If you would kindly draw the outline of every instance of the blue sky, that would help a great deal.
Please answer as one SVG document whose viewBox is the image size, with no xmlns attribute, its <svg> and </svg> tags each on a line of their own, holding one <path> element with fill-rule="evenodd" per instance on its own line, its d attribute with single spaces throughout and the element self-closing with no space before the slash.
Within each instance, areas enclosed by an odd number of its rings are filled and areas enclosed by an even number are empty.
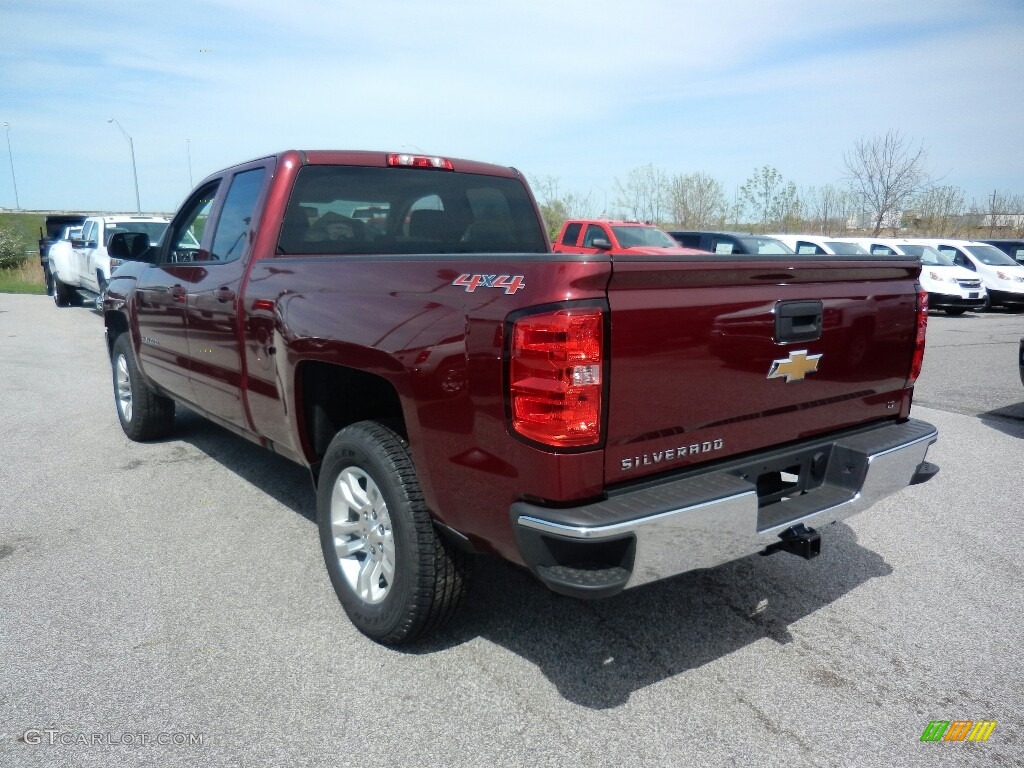
<svg viewBox="0 0 1024 768">
<path fill-rule="evenodd" d="M 189 190 L 189 153 L 193 182 L 224 166 L 287 148 L 412 149 L 515 166 L 531 177 L 557 177 L 561 190 L 589 194 L 599 209 L 615 200 L 615 181 L 648 162 L 669 174 L 708 171 L 731 191 L 766 163 L 802 187 L 839 182 L 845 154 L 858 139 L 897 129 L 926 148 L 933 171 L 978 200 L 995 190 L 1024 194 L 1024 0 L 635 0 L 625 3 L 529 0 L 505 4 L 470 2 L 262 0 L 61 2 L 2 0 L 0 7 L 0 121 L 7 121 L 20 203 L 26 209 L 135 210 L 129 145 L 108 118 L 115 117 L 133 138 L 143 211 L 173 211 Z M 13 208 L 15 200 L 4 135 L 0 142 L 0 207 Z"/>
</svg>

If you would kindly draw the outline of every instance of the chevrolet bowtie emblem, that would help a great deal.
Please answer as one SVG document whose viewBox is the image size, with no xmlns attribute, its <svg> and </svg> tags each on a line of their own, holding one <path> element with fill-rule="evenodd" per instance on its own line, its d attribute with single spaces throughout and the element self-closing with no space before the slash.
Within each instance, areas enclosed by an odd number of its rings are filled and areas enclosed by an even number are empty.
<svg viewBox="0 0 1024 768">
<path fill-rule="evenodd" d="M 773 361 L 767 379 L 785 378 L 787 383 L 803 380 L 807 374 L 816 372 L 822 354 L 808 355 L 807 350 L 791 351 L 788 358 Z"/>
</svg>

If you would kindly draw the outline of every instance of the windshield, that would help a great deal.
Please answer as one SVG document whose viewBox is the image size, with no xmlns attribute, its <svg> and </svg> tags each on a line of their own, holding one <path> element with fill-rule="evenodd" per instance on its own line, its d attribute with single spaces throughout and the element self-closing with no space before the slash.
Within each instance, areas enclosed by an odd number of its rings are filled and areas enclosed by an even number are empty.
<svg viewBox="0 0 1024 768">
<path fill-rule="evenodd" d="M 680 244 L 665 232 L 654 227 L 640 226 L 612 226 L 611 228 L 622 248 L 639 247 L 653 247 L 674 248 Z"/>
<path fill-rule="evenodd" d="M 863 248 L 856 244 L 837 241 L 826 241 L 825 245 L 829 247 L 835 255 L 866 255 L 869 253 Z"/>
<path fill-rule="evenodd" d="M 930 246 L 902 244 L 899 247 L 905 254 L 918 257 L 924 265 L 933 266 L 955 266 L 954 262 L 948 257 Z"/>
<path fill-rule="evenodd" d="M 1019 264 L 994 246 L 985 245 L 983 246 L 967 246 L 966 250 L 982 263 L 989 266 L 1019 266 Z"/>
<path fill-rule="evenodd" d="M 748 237 L 739 238 L 749 252 L 753 254 L 789 254 L 794 252 L 790 248 L 780 241 L 770 238 Z"/>
<path fill-rule="evenodd" d="M 105 230 L 105 245 L 109 245 L 110 240 L 113 235 L 117 233 L 144 233 L 148 235 L 151 243 L 154 243 L 158 241 L 168 226 L 168 222 L 146 222 L 126 221 L 107 224 Z"/>
</svg>

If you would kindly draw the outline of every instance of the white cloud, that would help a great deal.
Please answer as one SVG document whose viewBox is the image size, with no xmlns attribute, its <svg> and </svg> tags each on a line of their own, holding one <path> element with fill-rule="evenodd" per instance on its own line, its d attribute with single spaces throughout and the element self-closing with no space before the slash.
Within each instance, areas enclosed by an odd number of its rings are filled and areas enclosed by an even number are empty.
<svg viewBox="0 0 1024 768">
<path fill-rule="evenodd" d="M 769 162 L 802 185 L 834 181 L 843 153 L 857 137 L 895 127 L 926 143 L 937 166 L 984 188 L 1013 186 L 1023 175 L 1024 159 L 1010 138 L 1020 123 L 1022 55 L 1015 41 L 1024 10 L 1010 3 L 957 0 L 894 4 L 877 0 L 685 3 L 657 0 L 618 4 L 525 1 L 495 6 L 460 0 L 440 5 L 400 1 L 322 3 L 311 0 L 196 3 L 186 0 L 173 6 L 115 1 L 75 16 L 74 34 L 54 34 L 67 29 L 71 3 L 21 3 L 6 11 L 0 35 L 0 118 L 10 120 L 22 203 L 31 206 L 117 207 L 132 203 L 131 185 L 94 184 L 102 168 L 124 175 L 128 148 L 107 117 L 117 117 L 134 138 L 144 205 L 171 209 L 187 187 L 186 137 L 191 140 L 194 180 L 227 164 L 287 147 L 420 148 L 429 151 L 516 165 L 529 173 L 561 176 L 563 188 L 608 189 L 631 168 L 651 161 L 671 173 L 706 169 L 729 185 L 741 183 L 755 167 Z M 983 105 L 999 102 L 1000 112 L 987 113 Z M 6 200 L 0 174 L 0 205 Z"/>
</svg>

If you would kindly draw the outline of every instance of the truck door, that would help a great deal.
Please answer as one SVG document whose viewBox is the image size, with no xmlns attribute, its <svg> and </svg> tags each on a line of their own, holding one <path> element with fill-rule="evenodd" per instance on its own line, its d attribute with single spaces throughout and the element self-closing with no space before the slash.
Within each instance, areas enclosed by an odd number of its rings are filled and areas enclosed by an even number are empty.
<svg viewBox="0 0 1024 768">
<path fill-rule="evenodd" d="M 256 231 L 258 203 L 268 170 L 265 166 L 242 168 L 225 182 L 227 191 L 216 215 L 209 250 L 202 250 L 196 265 L 195 279 L 187 284 L 186 319 L 192 390 L 198 405 L 213 415 L 245 429 L 249 429 L 243 396 L 244 380 L 240 341 L 239 308 L 241 285 L 248 263 L 249 250 Z"/>
<path fill-rule="evenodd" d="M 96 255 L 100 249 L 105 247 L 105 239 L 104 222 L 100 220 L 93 223 L 95 227 L 88 243 L 93 246 L 86 251 L 84 261 L 80 266 L 81 285 L 86 288 L 97 293 L 100 291 L 99 282 L 96 275 Z"/>
<path fill-rule="evenodd" d="M 202 281 L 205 268 L 198 265 L 204 260 L 202 248 L 206 241 L 205 225 L 211 213 L 219 181 L 213 181 L 199 189 L 183 206 L 169 226 L 159 250 L 157 263 L 147 269 L 137 281 L 136 294 L 140 362 L 147 376 L 166 391 L 186 401 L 195 402 L 189 375 L 189 350 L 185 318 L 189 286 Z"/>
<path fill-rule="evenodd" d="M 98 231 L 97 222 L 91 219 L 85 223 L 78 246 L 74 248 L 74 284 L 80 286 L 86 286 L 84 278 L 88 271 L 91 251 L 97 244 Z"/>
</svg>

